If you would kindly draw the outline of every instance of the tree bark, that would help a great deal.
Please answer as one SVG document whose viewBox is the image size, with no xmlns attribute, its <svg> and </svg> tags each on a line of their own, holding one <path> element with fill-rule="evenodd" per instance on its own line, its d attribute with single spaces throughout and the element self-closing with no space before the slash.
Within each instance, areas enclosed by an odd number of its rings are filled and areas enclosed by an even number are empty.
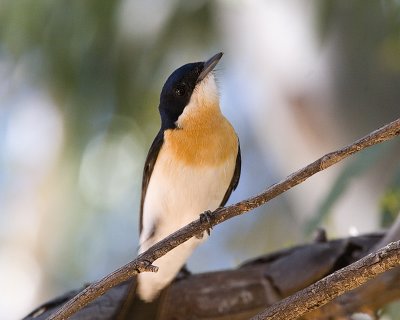
<svg viewBox="0 0 400 320">
<path fill-rule="evenodd" d="M 185 276 L 177 280 L 162 292 L 160 298 L 150 304 L 145 304 L 132 296 L 122 311 L 121 306 L 126 299 L 126 295 L 131 289 L 132 281 L 128 281 L 110 290 L 71 317 L 75 320 L 92 319 L 106 320 L 110 319 L 155 319 L 159 320 L 176 319 L 238 320 L 250 318 L 265 308 L 287 297 L 364 256 L 382 240 L 382 234 L 372 234 L 362 236 L 309 244 L 279 251 L 248 262 L 235 270 L 216 272 Z M 356 295 L 351 292 L 304 316 L 303 319 L 343 319 L 355 311 L 363 311 L 371 314 L 384 305 L 400 297 L 400 268 L 396 268 L 379 276 L 356 291 Z M 44 320 L 64 303 L 76 294 L 79 290 L 65 295 L 36 309 L 24 320 Z"/>
</svg>

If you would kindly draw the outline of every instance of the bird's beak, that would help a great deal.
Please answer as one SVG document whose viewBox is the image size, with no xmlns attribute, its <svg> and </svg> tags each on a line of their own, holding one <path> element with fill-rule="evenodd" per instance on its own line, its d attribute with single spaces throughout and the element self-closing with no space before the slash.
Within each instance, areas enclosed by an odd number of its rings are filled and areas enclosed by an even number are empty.
<svg viewBox="0 0 400 320">
<path fill-rule="evenodd" d="M 213 56 L 208 60 L 205 62 L 204 63 L 204 67 L 197 80 L 197 83 L 201 82 L 214 68 L 222 57 L 224 53 L 220 52 Z"/>
</svg>

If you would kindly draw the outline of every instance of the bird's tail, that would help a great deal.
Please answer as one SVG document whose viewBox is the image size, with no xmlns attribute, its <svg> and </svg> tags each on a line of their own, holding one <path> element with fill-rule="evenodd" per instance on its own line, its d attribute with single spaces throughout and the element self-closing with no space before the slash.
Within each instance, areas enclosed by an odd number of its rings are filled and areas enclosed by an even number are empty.
<svg viewBox="0 0 400 320">
<path fill-rule="evenodd" d="M 159 266 L 158 272 L 154 273 L 148 272 L 140 273 L 138 276 L 138 282 L 137 293 L 142 300 L 149 302 L 156 298 L 160 291 L 172 281 L 185 263 L 197 245 L 203 241 L 196 238 L 193 238 L 175 248 L 154 262 L 154 265 Z M 142 244 L 140 248 L 139 253 L 146 251 L 150 247 L 158 241 L 151 239 L 149 239 Z"/>
</svg>

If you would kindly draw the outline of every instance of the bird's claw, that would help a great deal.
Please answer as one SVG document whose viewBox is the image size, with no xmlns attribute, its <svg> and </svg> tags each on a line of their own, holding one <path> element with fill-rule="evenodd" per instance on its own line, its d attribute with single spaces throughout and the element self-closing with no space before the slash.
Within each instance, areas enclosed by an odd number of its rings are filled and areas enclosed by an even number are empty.
<svg viewBox="0 0 400 320">
<path fill-rule="evenodd" d="M 203 213 L 200 214 L 200 221 L 203 225 L 203 223 L 207 223 L 209 227 L 206 230 L 206 231 L 209 237 L 210 235 L 210 231 L 211 231 L 213 226 L 212 225 L 212 221 L 211 223 L 212 217 L 212 212 L 209 210 L 208 210 Z"/>
</svg>

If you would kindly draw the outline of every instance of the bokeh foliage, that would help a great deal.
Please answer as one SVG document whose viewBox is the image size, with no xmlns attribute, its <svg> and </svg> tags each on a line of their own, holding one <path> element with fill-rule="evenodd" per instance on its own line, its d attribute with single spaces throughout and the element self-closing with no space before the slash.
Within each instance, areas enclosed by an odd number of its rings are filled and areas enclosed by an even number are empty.
<svg viewBox="0 0 400 320">
<path fill-rule="evenodd" d="M 136 41 L 123 36 L 118 22 L 122 1 L 71 1 L 25 0 L 21 1 L 3 0 L 0 6 L 0 30 L 1 48 L 17 61 L 21 59 L 26 59 L 34 79 L 49 88 L 61 107 L 65 117 L 67 132 L 69 137 L 68 146 L 84 146 L 86 139 L 97 129 L 93 123 L 99 117 L 105 117 L 111 120 L 116 115 L 129 116 L 141 123 L 154 119 L 161 82 L 160 75 L 170 71 L 171 67 L 165 65 L 176 52 L 191 53 L 208 51 L 216 37 L 213 16 L 213 2 L 203 1 L 196 5 L 187 4 L 185 1 L 171 2 L 170 6 L 174 7 L 158 33 L 148 35 L 148 39 Z M 149 16 L 157 13 L 157 7 L 149 7 L 150 12 L 140 13 Z"/>
</svg>

